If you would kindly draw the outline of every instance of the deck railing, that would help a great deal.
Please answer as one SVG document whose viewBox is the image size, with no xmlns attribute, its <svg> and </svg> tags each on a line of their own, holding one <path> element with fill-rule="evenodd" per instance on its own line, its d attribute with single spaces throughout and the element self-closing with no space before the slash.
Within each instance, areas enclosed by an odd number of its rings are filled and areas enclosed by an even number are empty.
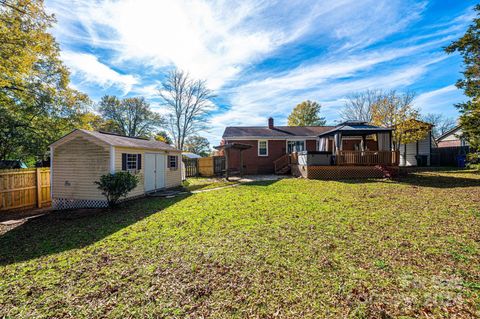
<svg viewBox="0 0 480 319">
<path fill-rule="evenodd" d="M 288 154 L 284 154 L 279 158 L 273 161 L 274 165 L 274 170 L 276 174 L 278 172 L 286 166 L 290 164 L 290 155 Z"/>
<path fill-rule="evenodd" d="M 365 166 L 378 165 L 399 166 L 399 151 L 346 151 L 342 150 L 337 152 L 336 157 L 336 165 L 363 165 Z"/>
</svg>

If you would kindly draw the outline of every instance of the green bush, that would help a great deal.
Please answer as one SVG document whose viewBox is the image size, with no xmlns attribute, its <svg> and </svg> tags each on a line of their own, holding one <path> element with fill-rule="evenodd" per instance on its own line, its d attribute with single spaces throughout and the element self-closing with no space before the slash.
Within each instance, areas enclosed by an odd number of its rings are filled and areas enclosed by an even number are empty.
<svg viewBox="0 0 480 319">
<path fill-rule="evenodd" d="M 468 154 L 467 159 L 468 162 L 467 167 L 473 169 L 479 170 L 480 172 L 480 152 L 475 152 L 477 153 L 472 153 Z"/>
<path fill-rule="evenodd" d="M 98 189 L 102 191 L 102 193 L 106 198 L 109 206 L 111 207 L 115 206 L 118 201 L 121 197 L 126 197 L 127 194 L 137 186 L 139 181 L 137 177 L 133 175 L 128 172 L 116 172 L 118 173 L 102 175 L 99 181 L 93 182 L 98 185 Z"/>
</svg>

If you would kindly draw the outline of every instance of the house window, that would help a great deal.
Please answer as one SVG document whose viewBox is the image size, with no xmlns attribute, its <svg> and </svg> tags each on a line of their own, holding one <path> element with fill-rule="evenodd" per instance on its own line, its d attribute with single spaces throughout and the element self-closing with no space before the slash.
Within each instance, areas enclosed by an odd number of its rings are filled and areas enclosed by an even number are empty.
<svg viewBox="0 0 480 319">
<path fill-rule="evenodd" d="M 168 156 L 168 167 L 171 169 L 177 169 L 178 166 L 177 159 L 179 157 L 175 156 Z"/>
<path fill-rule="evenodd" d="M 287 153 L 289 154 L 295 152 L 300 152 L 305 150 L 305 141 L 287 141 Z"/>
<path fill-rule="evenodd" d="M 266 140 L 259 140 L 258 143 L 258 156 L 268 156 L 268 141 Z"/>
<path fill-rule="evenodd" d="M 137 154 L 127 154 L 127 170 L 136 170 L 138 166 L 138 159 Z"/>
</svg>

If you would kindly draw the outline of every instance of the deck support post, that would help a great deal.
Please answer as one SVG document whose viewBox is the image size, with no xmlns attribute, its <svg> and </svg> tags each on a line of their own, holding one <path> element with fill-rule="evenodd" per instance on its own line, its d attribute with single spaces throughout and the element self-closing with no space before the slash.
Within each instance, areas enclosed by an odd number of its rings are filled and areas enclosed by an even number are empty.
<svg viewBox="0 0 480 319">
<path fill-rule="evenodd" d="M 224 149 L 225 155 L 225 174 L 227 181 L 229 177 L 229 165 L 228 167 L 229 160 L 228 156 L 229 152 L 229 149 L 227 148 Z"/>
<path fill-rule="evenodd" d="M 243 177 L 243 150 L 240 150 L 240 176 Z"/>
</svg>

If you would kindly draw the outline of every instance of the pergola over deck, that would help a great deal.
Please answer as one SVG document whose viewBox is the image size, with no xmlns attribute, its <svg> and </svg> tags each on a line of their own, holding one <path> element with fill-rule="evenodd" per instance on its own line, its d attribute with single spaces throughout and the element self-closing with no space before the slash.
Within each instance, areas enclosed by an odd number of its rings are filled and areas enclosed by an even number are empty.
<svg viewBox="0 0 480 319">
<path fill-rule="evenodd" d="M 252 145 L 239 143 L 228 143 L 230 144 L 226 144 L 213 147 L 221 152 L 223 150 L 225 158 L 225 174 L 227 179 L 229 178 L 230 172 L 228 164 L 229 162 L 229 153 L 231 149 L 238 150 L 240 153 L 240 168 L 239 172 L 240 176 L 243 176 L 243 151 L 252 147 Z"/>
<path fill-rule="evenodd" d="M 370 125 L 365 122 L 353 121 L 349 121 L 340 124 L 332 129 L 319 135 L 319 151 L 330 151 L 336 156 L 336 165 L 373 165 L 380 164 L 397 165 L 398 157 L 392 149 L 392 129 Z M 343 151 L 343 137 L 361 137 L 360 150 L 356 151 Z M 370 151 L 366 149 L 366 140 L 369 135 L 375 135 L 378 145 L 378 151 Z M 333 137 L 333 150 L 328 150 L 328 140 Z"/>
</svg>

